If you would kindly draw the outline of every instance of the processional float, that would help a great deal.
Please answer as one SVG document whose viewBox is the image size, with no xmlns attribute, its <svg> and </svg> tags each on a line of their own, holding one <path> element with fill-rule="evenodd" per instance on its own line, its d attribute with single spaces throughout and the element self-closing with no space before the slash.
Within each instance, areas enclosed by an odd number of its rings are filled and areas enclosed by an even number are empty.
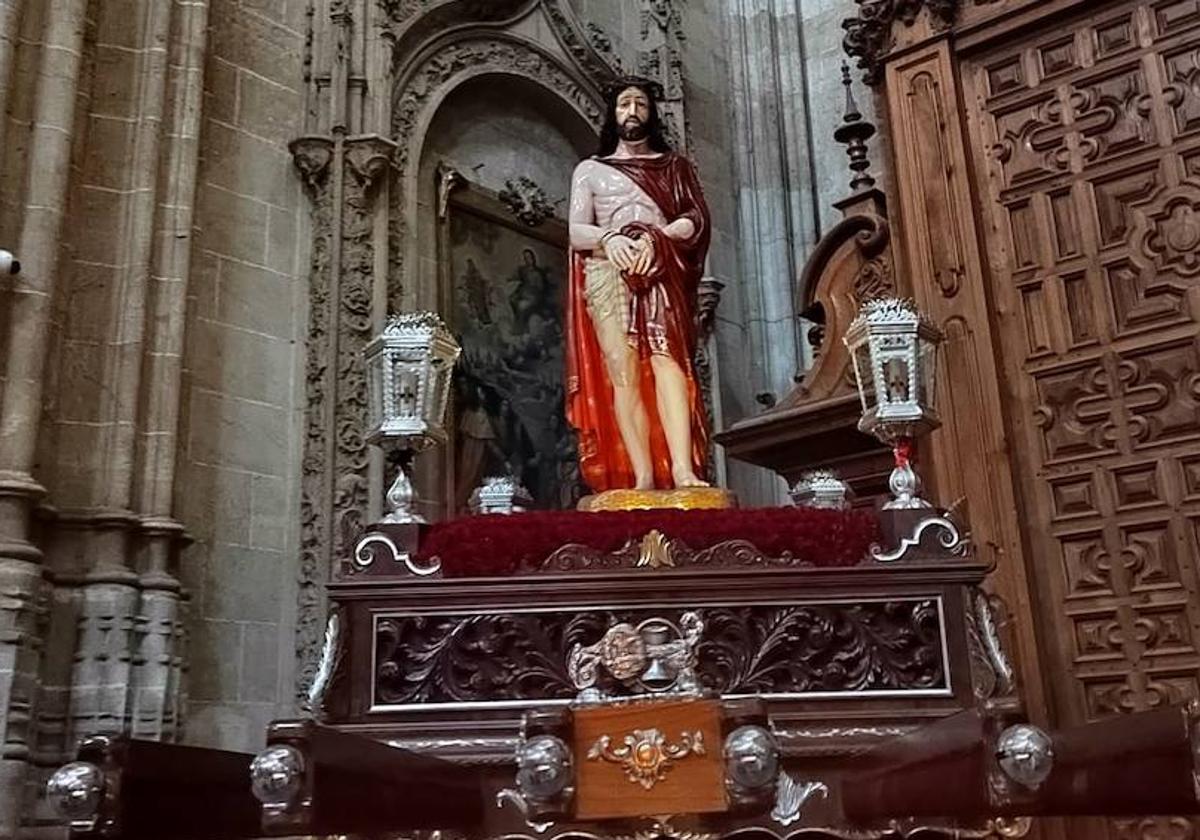
<svg viewBox="0 0 1200 840">
<path fill-rule="evenodd" d="M 141 839 L 318 835 L 525 840 L 717 840 L 721 838 L 980 838 L 1025 836 L 1039 816 L 1198 814 L 1200 707 L 1174 706 L 1063 731 L 1028 722 L 1007 650 L 1005 607 L 983 588 L 994 561 L 972 544 L 961 506 L 949 513 L 924 498 L 915 466 L 916 442 L 936 428 L 937 328 L 894 292 L 886 211 L 866 164 L 865 142 L 873 132 L 848 95 L 847 119 L 836 135 L 849 146 L 854 194 L 838 205 L 845 217 L 817 245 L 801 280 L 820 355 L 800 388 L 772 410 L 717 435 L 729 454 L 776 468 L 793 480 L 794 506 L 768 510 L 664 510 L 534 513 L 512 478 L 489 478 L 472 500 L 476 515 L 430 524 L 413 512 L 410 464 L 414 453 L 446 441 L 444 422 L 457 345 L 436 314 L 397 315 L 368 348 L 370 440 L 388 451 L 397 470 L 385 514 L 363 534 L 328 589 L 331 613 L 306 719 L 275 721 L 257 756 L 103 735 L 83 740 L 76 760 L 53 773 L 46 794 L 77 838 Z M 877 510 L 851 504 L 847 484 L 830 470 L 802 470 L 805 464 L 853 464 L 860 490 L 885 479 L 888 495 Z"/>
<path fill-rule="evenodd" d="M 53 774 L 47 794 L 77 837 L 227 837 L 435 832 L 469 838 L 574 836 L 698 840 L 750 833 L 762 837 L 1021 837 L 1037 814 L 1196 813 L 1195 707 L 1174 707 L 1067 731 L 1047 731 L 1026 721 L 1002 640 L 1004 618 L 981 587 L 990 568 L 974 554 L 964 525 L 922 499 L 913 463 L 914 441 L 938 425 L 933 387 L 938 334 L 905 300 L 868 302 L 844 335 L 861 398 L 861 428 L 893 447 L 892 497 L 877 514 L 849 509 L 844 488 L 830 473 L 809 475 L 795 490 L 798 507 L 764 511 L 683 513 L 481 515 L 429 526 L 411 514 L 407 456 L 388 495 L 391 510 L 359 540 L 348 575 L 328 585 L 332 611 L 307 719 L 275 722 L 258 756 L 106 736 L 84 739 L 77 760 Z M 409 453 L 439 441 L 456 345 L 436 315 L 395 317 L 370 349 L 372 439 Z"/>
</svg>

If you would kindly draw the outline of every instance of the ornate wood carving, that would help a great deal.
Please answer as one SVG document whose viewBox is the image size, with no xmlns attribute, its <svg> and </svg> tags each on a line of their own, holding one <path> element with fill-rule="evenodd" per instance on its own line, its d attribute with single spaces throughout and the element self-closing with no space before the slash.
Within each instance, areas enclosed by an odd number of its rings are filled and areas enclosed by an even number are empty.
<svg viewBox="0 0 1200 840">
<path fill-rule="evenodd" d="M 815 605 L 716 607 L 699 610 L 707 628 L 698 650 L 698 673 L 703 686 L 722 693 L 806 694 L 817 692 L 926 691 L 947 688 L 941 641 L 942 626 L 937 602 L 929 599 Z M 413 615 L 382 618 L 376 625 L 375 704 L 568 699 L 578 693 L 566 671 L 567 654 L 574 644 L 594 644 L 614 622 L 635 622 L 661 614 L 674 621 L 678 611 L 616 610 L 595 609 L 506 614 Z"/>
<path fill-rule="evenodd" d="M 812 565 L 785 553 L 777 557 L 767 556 L 750 542 L 745 540 L 729 540 L 704 549 L 694 550 L 678 539 L 664 539 L 665 565 L 676 567 L 694 566 L 701 567 L 740 566 L 783 567 L 799 567 Z M 632 540 L 619 551 L 607 552 L 576 543 L 566 544 L 549 556 L 541 565 L 540 569 L 562 572 L 576 572 L 599 569 L 613 569 L 647 567 L 645 540 Z"/>
<path fill-rule="evenodd" d="M 855 0 L 859 7 L 858 14 L 843 21 L 842 25 L 846 32 L 843 43 L 844 49 L 848 55 L 857 59 L 858 67 L 864 70 L 864 80 L 874 85 L 882 80 L 883 62 L 892 46 L 893 28 L 899 24 L 911 26 L 916 20 L 919 13 L 927 6 L 936 23 L 943 26 L 951 25 L 958 13 L 961 0 Z"/>
<path fill-rule="evenodd" d="M 580 831 L 574 827 L 537 834 L 515 832 L 504 835 L 512 840 L 556 840 L 569 837 L 581 840 L 731 840 L 735 837 L 749 837 L 755 840 L 1002 840 L 1026 837 L 1031 830 L 1032 822 L 1029 818 L 997 819 L 982 821 L 978 826 L 967 827 L 960 824 L 940 825 L 932 821 L 911 820 L 893 821 L 888 827 L 862 827 L 804 826 L 796 830 L 778 830 L 773 826 L 739 827 L 735 832 L 717 833 L 677 830 L 665 831 L 659 826 L 625 835 L 610 835 Z M 1188 835 L 1165 835 L 1172 838 L 1188 839 Z M 1140 821 L 1121 821 L 1134 826 Z"/>
<path fill-rule="evenodd" d="M 934 496 L 946 502 L 965 497 L 970 502 L 973 537 L 996 561 L 995 590 L 1016 611 L 1015 657 L 1022 674 L 1020 682 L 1033 715 L 1042 714 L 1044 704 L 1019 524 L 1009 513 L 1015 505 L 1012 471 L 1003 454 L 1006 448 L 1001 397 L 979 252 L 967 158 L 958 112 L 959 91 L 948 45 L 944 40 L 887 65 L 887 97 L 896 157 L 895 166 L 906 267 L 902 273 L 919 306 L 940 325 L 947 338 L 938 365 L 939 408 L 944 424 L 923 451 L 931 456 Z"/>
<path fill-rule="evenodd" d="M 1026 525 L 1037 588 L 1046 594 L 1041 616 L 1053 661 L 1072 682 L 1055 699 L 1066 721 L 1080 722 L 1196 697 L 1200 693 L 1196 554 L 1200 533 L 1200 459 L 1193 454 L 1200 436 L 1200 339 L 1194 302 L 1200 271 L 1196 248 L 1200 245 L 1200 153 L 1196 152 L 1200 21 L 1192 3 L 1128 2 L 1108 5 L 1049 33 L 998 46 L 967 63 L 964 74 L 971 117 L 973 154 L 986 208 L 992 293 L 1021 487 L 1021 515 Z"/>
</svg>

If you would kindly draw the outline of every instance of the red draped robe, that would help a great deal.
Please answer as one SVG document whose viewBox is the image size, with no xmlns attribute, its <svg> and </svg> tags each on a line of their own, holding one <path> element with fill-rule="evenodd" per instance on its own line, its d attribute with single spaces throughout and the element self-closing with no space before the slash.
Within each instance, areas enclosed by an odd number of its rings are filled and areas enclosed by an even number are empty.
<svg viewBox="0 0 1200 840">
<path fill-rule="evenodd" d="M 668 223 L 687 217 L 695 226 L 690 238 L 673 240 L 656 227 L 639 222 L 625 226 L 621 232 L 633 236 L 651 236 L 654 241 L 654 266 L 647 277 L 625 277 L 630 293 L 629 337 L 638 347 L 640 363 L 640 390 L 650 423 L 650 440 L 656 487 L 673 488 L 669 451 L 657 410 L 647 326 L 666 336 L 666 350 L 686 374 L 691 421 L 692 466 L 698 476 L 704 477 L 709 443 L 704 408 L 693 365 L 697 336 L 696 318 L 697 294 L 710 239 L 710 217 L 694 167 L 686 158 L 670 151 L 656 158 L 600 158 L 600 162 L 625 174 L 656 203 Z M 615 420 L 612 387 L 584 298 L 584 261 L 589 252 L 572 251 L 567 311 L 567 420 L 577 430 L 582 477 L 594 492 L 635 486 L 634 473 Z"/>
</svg>

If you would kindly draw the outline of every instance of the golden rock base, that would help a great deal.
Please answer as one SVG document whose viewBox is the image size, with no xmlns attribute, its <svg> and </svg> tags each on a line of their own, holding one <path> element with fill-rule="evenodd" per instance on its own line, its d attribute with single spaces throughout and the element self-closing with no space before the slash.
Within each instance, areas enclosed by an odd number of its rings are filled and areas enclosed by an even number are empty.
<svg viewBox="0 0 1200 840">
<path fill-rule="evenodd" d="M 585 497 L 578 503 L 577 509 L 586 512 L 659 509 L 700 510 L 729 509 L 738 507 L 736 497 L 731 491 L 715 487 L 638 490 L 634 489 L 616 489 Z"/>
</svg>

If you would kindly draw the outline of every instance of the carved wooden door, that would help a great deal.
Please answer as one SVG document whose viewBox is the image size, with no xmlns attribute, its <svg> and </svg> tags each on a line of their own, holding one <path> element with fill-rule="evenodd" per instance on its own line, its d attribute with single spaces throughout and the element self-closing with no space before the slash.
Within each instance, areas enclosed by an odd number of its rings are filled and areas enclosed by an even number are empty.
<svg viewBox="0 0 1200 840">
<path fill-rule="evenodd" d="M 1014 35 L 960 64 L 980 217 L 987 252 L 989 301 L 1018 484 L 1019 504 L 1046 663 L 1059 666 L 1049 685 L 1059 724 L 1077 723 L 1197 696 L 1200 626 L 1197 563 L 1200 528 L 1200 8 L 1199 0 L 1087 3 L 1088 12 L 1062 25 Z"/>
</svg>

